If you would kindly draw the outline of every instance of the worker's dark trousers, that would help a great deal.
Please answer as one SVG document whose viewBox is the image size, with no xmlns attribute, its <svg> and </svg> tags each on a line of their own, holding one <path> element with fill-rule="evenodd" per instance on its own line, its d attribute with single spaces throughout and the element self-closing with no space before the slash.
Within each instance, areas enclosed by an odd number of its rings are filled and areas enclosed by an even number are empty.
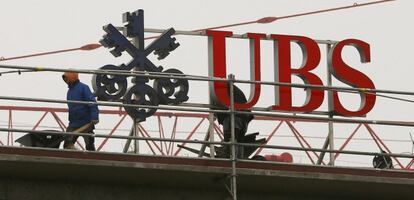
<svg viewBox="0 0 414 200">
<path fill-rule="evenodd" d="M 93 151 L 95 151 L 94 138 L 93 133 L 94 135 L 93 128 L 90 128 L 85 130 L 81 133 L 87 133 L 92 135 L 90 136 L 83 136 L 86 148 L 86 150 Z M 64 143 L 64 148 L 68 147 L 70 145 L 74 145 L 77 140 L 79 136 L 72 135 L 68 136 L 70 135 L 66 136 Z M 81 127 L 68 127 L 66 131 L 67 132 L 72 132 L 80 128 Z"/>
<path fill-rule="evenodd" d="M 235 116 L 234 124 L 235 142 L 241 143 L 243 138 L 247 131 L 247 127 L 248 123 L 242 118 Z M 231 140 L 231 117 L 227 117 L 223 120 L 223 124 L 224 140 L 226 142 L 230 142 Z M 236 154 L 237 158 L 244 158 L 244 150 L 243 146 L 236 146 Z M 230 152 L 231 146 L 226 146 L 224 147 L 226 155 L 230 155 Z"/>
</svg>

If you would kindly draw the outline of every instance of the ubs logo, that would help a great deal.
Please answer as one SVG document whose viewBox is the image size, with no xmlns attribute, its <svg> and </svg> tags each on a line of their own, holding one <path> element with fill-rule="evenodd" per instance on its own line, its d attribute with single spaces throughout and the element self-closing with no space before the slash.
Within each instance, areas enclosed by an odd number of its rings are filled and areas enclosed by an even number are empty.
<svg viewBox="0 0 414 200">
<path fill-rule="evenodd" d="M 110 23 L 102 28 L 106 33 L 100 42 L 104 47 L 108 48 L 113 56 L 117 57 L 121 56 L 124 52 L 128 53 L 132 58 L 128 63 L 116 66 L 111 64 L 101 67 L 100 70 L 104 70 L 112 72 L 121 72 L 130 71 L 138 73 L 143 73 L 147 72 L 154 73 L 162 72 L 168 74 L 178 75 L 183 74 L 180 70 L 172 68 L 164 70 L 162 66 L 157 66 L 146 57 L 152 53 L 158 56 L 158 61 L 165 58 L 180 45 L 172 35 L 176 34 L 173 28 L 168 29 L 150 44 L 145 47 L 144 28 L 144 14 L 143 10 L 139 10 L 132 13 L 127 12 L 123 14 L 123 21 L 124 25 L 122 33 Z M 121 101 L 126 104 L 130 104 L 150 106 L 157 106 L 160 104 L 178 104 L 188 100 L 188 91 L 189 89 L 188 80 L 181 79 L 161 78 L 151 78 L 140 76 L 134 76 L 131 81 L 134 86 L 127 88 L 127 75 L 114 75 L 98 74 L 93 76 L 92 83 L 95 94 L 99 100 L 108 101 Z M 156 112 L 157 108 L 139 108 L 124 106 L 126 112 L 133 118 L 142 121 Z M 153 87 L 148 85 L 150 79 L 153 79 Z"/>
</svg>

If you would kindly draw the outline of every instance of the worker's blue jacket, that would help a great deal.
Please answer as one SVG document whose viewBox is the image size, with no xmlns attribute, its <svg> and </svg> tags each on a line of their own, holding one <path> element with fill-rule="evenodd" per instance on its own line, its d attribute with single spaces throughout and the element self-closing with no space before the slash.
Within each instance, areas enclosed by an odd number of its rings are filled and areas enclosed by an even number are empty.
<svg viewBox="0 0 414 200">
<path fill-rule="evenodd" d="M 93 120 L 99 120 L 98 113 L 98 108 L 96 104 L 86 104 L 68 103 L 69 115 L 69 127 L 80 127 L 86 124 L 91 122 Z M 82 101 L 96 102 L 94 96 L 86 84 L 82 83 L 79 80 L 74 83 L 69 85 L 69 89 L 67 93 L 67 100 Z"/>
</svg>

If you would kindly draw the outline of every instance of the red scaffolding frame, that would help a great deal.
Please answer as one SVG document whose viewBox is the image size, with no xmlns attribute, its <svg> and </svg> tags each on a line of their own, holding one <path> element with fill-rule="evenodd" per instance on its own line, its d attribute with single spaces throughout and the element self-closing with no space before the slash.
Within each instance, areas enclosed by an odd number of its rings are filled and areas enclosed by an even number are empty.
<svg viewBox="0 0 414 200">
<path fill-rule="evenodd" d="M 158 126 L 157 134 L 159 138 L 177 139 L 177 128 L 180 118 L 191 118 L 197 121 L 194 126 L 188 126 L 191 130 L 185 131 L 185 135 L 180 135 L 187 140 L 193 140 L 195 134 L 200 128 L 203 123 L 209 123 L 209 114 L 174 112 L 156 112 L 153 117 L 156 117 Z M 36 130 L 48 114 L 50 114 L 63 132 L 66 128 L 66 125 L 59 114 L 67 113 L 68 109 L 62 108 L 39 107 L 17 106 L 0 106 L 0 111 L 6 111 L 8 114 L 8 121 L 7 125 L 9 129 L 13 129 L 15 121 L 13 115 L 16 112 L 38 112 L 42 113 L 39 118 L 34 124 L 31 130 Z M 312 122 L 311 120 L 289 119 L 275 117 L 257 116 L 253 120 L 268 121 L 272 121 L 274 126 L 268 134 L 262 133 L 267 136 L 266 140 L 268 144 L 273 142 L 282 124 L 286 124 L 289 129 L 296 140 L 302 148 L 313 148 L 311 144 L 295 126 L 293 122 Z M 187 142 L 182 142 L 181 145 L 175 145 L 175 141 L 161 141 L 145 140 L 153 155 L 177 156 L 183 148 L 178 146 L 186 146 Z M 340 151 L 344 150 L 359 131 L 364 128 L 368 131 L 369 135 L 375 143 L 378 148 L 388 153 L 393 154 L 390 149 L 376 132 L 372 128 L 369 124 L 359 123 L 352 131 L 343 143 L 338 149 Z M 117 116 L 118 118 L 115 125 L 111 128 L 107 135 L 111 136 L 114 135 L 127 117 L 127 112 L 120 110 L 100 110 L 100 114 L 106 115 Z M 392 157 L 396 164 L 396 168 L 410 170 L 414 163 L 414 159 L 411 159 L 407 165 L 403 165 L 399 158 Z M 165 132 L 164 118 L 173 118 L 174 122 L 169 137 Z M 307 157 L 312 164 L 315 164 L 317 159 L 319 158 L 319 154 L 315 151 L 305 151 Z M 152 138 L 150 131 L 141 124 L 138 125 L 140 137 Z M 0 140 L 0 144 L 10 146 L 17 145 L 13 143 L 13 132 L 9 131 L 7 134 L 7 142 Z M 223 131 L 215 121 L 213 125 L 214 134 L 223 140 Z M 111 138 L 104 138 L 97 146 L 97 151 L 101 151 Z M 259 155 L 263 150 L 263 146 L 256 151 L 255 155 Z M 336 153 L 334 157 L 335 161 L 342 153 Z M 78 142 L 79 148 L 84 149 L 84 147 Z M 322 161 L 323 166 L 327 164 Z M 316 122 L 319 123 L 327 123 L 325 122 Z"/>
</svg>

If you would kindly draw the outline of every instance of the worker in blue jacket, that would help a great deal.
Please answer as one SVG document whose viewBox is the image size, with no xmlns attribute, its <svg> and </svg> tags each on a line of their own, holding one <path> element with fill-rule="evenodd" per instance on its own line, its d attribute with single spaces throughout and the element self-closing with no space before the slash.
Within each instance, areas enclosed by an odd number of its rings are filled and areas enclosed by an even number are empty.
<svg viewBox="0 0 414 200">
<path fill-rule="evenodd" d="M 69 124 L 66 132 L 73 132 L 88 133 L 92 136 L 83 136 L 87 150 L 91 151 L 95 151 L 94 138 L 93 133 L 95 123 L 96 125 L 99 121 L 99 112 L 98 108 L 96 104 L 90 104 L 68 103 L 69 120 Z M 78 73 L 74 72 L 65 72 L 62 76 L 63 80 L 68 84 L 67 100 L 92 102 L 96 102 L 95 98 L 90 89 L 87 85 L 79 81 Z M 64 143 L 64 148 L 69 149 L 74 149 L 74 145 L 77 140 L 78 136 L 66 136 Z"/>
</svg>

